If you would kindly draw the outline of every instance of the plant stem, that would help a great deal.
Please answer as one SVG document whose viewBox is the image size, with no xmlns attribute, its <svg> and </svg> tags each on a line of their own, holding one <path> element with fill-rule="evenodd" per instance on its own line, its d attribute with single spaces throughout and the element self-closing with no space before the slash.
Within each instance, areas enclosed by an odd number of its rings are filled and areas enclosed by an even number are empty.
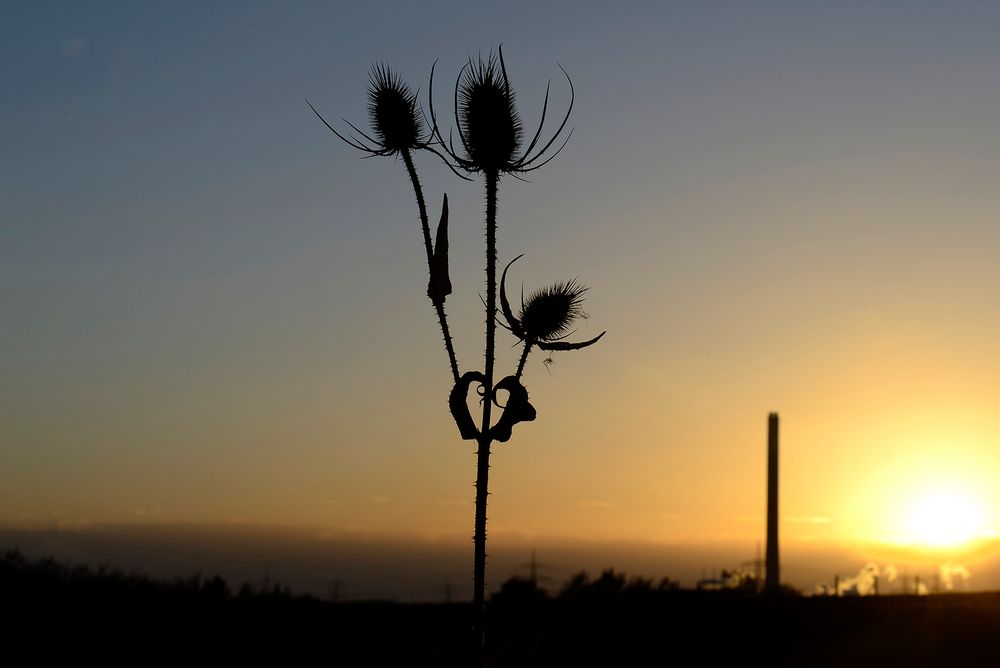
<svg viewBox="0 0 1000 668">
<path fill-rule="evenodd" d="M 484 435 L 478 439 L 476 495 L 474 547 L 474 577 L 473 626 L 474 640 L 477 650 L 481 651 L 485 645 L 485 631 L 484 627 L 485 607 L 486 530 L 489 464 L 491 439 Z M 483 402 L 487 404 L 492 402 L 488 396 Z"/>
<path fill-rule="evenodd" d="M 519 381 L 533 344 L 529 341 L 526 340 L 524 344 L 524 349 L 518 364 L 515 377 Z"/>
<path fill-rule="evenodd" d="M 499 176 L 498 171 L 492 170 L 485 173 L 486 189 L 486 269 L 487 291 L 486 316 L 485 388 L 481 434 L 478 440 L 475 521 L 474 546 L 474 597 L 473 628 L 476 642 L 480 649 L 484 646 L 486 534 L 488 483 L 490 448 L 492 440 L 490 436 L 492 397 L 494 383 L 496 308 L 496 229 L 497 195 Z"/>
<path fill-rule="evenodd" d="M 402 150 L 401 153 L 409 175 L 417 202 L 422 228 L 424 244 L 427 258 L 429 276 L 432 276 L 433 249 L 426 206 L 418 176 L 409 150 Z M 443 301 L 437 301 L 432 299 L 437 315 L 449 360 L 454 382 L 459 383 L 459 370 L 445 311 Z"/>
</svg>

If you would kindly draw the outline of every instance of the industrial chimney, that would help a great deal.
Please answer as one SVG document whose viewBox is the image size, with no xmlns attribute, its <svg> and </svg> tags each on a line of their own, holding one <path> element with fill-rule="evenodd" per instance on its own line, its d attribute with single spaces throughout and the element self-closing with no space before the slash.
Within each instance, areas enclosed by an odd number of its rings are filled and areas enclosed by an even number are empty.
<svg viewBox="0 0 1000 668">
<path fill-rule="evenodd" d="M 779 562 L 778 523 L 778 436 L 779 417 L 777 413 L 770 413 L 768 417 L 768 452 L 767 475 L 767 531 L 766 554 L 766 575 L 764 591 L 768 593 L 777 593 L 779 589 L 779 579 L 780 575 Z"/>
</svg>

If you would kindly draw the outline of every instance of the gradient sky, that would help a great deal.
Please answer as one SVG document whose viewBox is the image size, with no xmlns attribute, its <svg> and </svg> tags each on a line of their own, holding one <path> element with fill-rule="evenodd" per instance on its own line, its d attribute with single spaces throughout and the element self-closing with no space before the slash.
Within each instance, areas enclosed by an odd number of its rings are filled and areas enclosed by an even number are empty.
<svg viewBox="0 0 1000 668">
<path fill-rule="evenodd" d="M 361 157 L 326 131 L 304 103 L 306 96 L 329 118 L 364 123 L 367 74 L 372 62 L 386 60 L 424 93 L 431 62 L 438 60 L 441 107 L 464 60 L 501 43 L 526 125 L 534 127 L 550 76 L 554 110 L 569 100 L 557 61 L 571 74 L 577 91 L 573 138 L 561 156 L 524 182 L 500 184 L 500 261 L 525 253 L 510 277 L 528 288 L 576 276 L 590 286 L 581 337 L 609 331 L 592 349 L 558 355 L 550 373 L 534 355 L 524 378 L 540 416 L 494 454 L 489 534 L 669 542 L 755 541 L 763 535 L 766 412 L 781 412 L 783 539 L 833 543 L 905 540 L 912 510 L 931 494 L 961 495 L 977 507 L 977 533 L 990 538 L 1000 526 L 1000 262 L 1000 7 L 991 3 L 716 3 L 412 4 L 392 12 L 371 3 L 5 3 L 0 10 L 0 523 L 236 520 L 453 537 L 472 535 L 474 445 L 460 440 L 445 406 L 451 379 L 430 304 L 415 206 L 401 162 Z M 463 370 L 482 367 L 482 190 L 423 157 L 418 163 L 435 219 L 443 191 L 450 195 L 453 294 L 447 304 Z M 500 332 L 501 371 L 514 368 L 517 352 Z"/>
</svg>

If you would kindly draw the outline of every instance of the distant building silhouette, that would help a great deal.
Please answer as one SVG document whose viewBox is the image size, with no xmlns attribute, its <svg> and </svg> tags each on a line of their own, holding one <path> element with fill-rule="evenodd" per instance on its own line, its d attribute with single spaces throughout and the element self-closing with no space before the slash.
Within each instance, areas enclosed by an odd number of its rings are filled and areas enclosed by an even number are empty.
<svg viewBox="0 0 1000 668">
<path fill-rule="evenodd" d="M 755 557 L 753 560 L 745 561 L 740 564 L 741 568 L 749 567 L 753 569 L 753 592 L 760 593 L 763 582 L 764 561 L 761 557 L 761 546 L 759 540 L 756 545 Z"/>
<path fill-rule="evenodd" d="M 778 507 L 778 437 L 779 417 L 777 413 L 770 413 L 768 417 L 768 453 L 767 476 L 767 528 L 765 593 L 778 593 L 780 585 L 778 521 L 779 514 Z"/>
</svg>

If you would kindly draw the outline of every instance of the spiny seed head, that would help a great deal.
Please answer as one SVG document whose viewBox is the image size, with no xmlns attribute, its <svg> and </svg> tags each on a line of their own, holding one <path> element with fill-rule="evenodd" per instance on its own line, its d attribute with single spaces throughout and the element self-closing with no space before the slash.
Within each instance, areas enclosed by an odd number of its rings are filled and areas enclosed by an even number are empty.
<svg viewBox="0 0 1000 668">
<path fill-rule="evenodd" d="M 368 106 L 371 124 L 377 139 L 387 154 L 394 154 L 404 150 L 415 149 L 421 147 L 424 128 L 423 120 L 417 109 L 417 100 L 416 96 L 398 74 L 390 70 L 387 65 L 378 64 L 373 67 L 369 77 Z"/>
<path fill-rule="evenodd" d="M 521 146 L 523 131 L 512 92 L 500 59 L 492 53 L 487 60 L 479 59 L 477 63 L 469 62 L 460 81 L 458 93 L 458 116 L 470 163 L 480 170 L 493 171 L 507 171 L 517 162 L 516 156 Z"/>
<path fill-rule="evenodd" d="M 572 82 L 564 70 L 570 90 L 570 102 L 565 115 L 558 127 L 548 140 L 542 140 L 541 136 L 548 108 L 549 90 L 547 85 L 538 128 L 525 147 L 523 127 L 506 71 L 502 47 L 498 47 L 497 52 L 484 59 L 480 56 L 475 62 L 470 59 L 456 81 L 454 95 L 454 110 L 458 136 L 464 151 L 456 150 L 452 136 L 445 137 L 438 127 L 433 102 L 434 67 L 431 72 L 429 103 L 433 138 L 447 164 L 457 173 L 459 169 L 467 173 L 485 173 L 518 175 L 534 171 L 542 167 L 560 152 L 568 140 L 568 135 L 559 147 L 549 154 L 549 150 L 561 135 L 571 113 L 575 96 Z"/>
<path fill-rule="evenodd" d="M 520 325 L 527 340 L 539 342 L 553 341 L 567 334 L 575 320 L 586 315 L 582 308 L 583 296 L 588 288 L 574 279 L 567 282 L 559 283 L 540 289 L 529 295 L 523 303 L 519 317 Z"/>
</svg>

